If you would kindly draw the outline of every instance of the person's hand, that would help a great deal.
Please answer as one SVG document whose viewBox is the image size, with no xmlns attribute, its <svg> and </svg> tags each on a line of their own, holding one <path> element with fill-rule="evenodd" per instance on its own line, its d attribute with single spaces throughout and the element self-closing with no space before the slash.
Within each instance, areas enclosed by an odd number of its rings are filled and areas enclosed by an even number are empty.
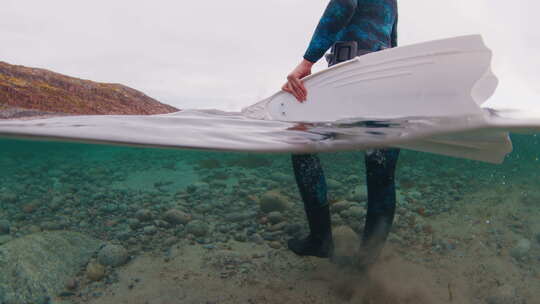
<svg viewBox="0 0 540 304">
<path fill-rule="evenodd" d="M 287 128 L 287 130 L 302 131 L 308 131 L 313 125 L 314 124 L 306 123 L 298 123 L 291 127 Z"/>
<path fill-rule="evenodd" d="M 302 80 L 301 79 L 311 74 L 311 69 L 314 63 L 304 59 L 287 77 L 287 82 L 282 86 L 282 90 L 286 92 L 290 93 L 300 102 L 304 102 L 307 98 L 307 91 Z"/>
</svg>

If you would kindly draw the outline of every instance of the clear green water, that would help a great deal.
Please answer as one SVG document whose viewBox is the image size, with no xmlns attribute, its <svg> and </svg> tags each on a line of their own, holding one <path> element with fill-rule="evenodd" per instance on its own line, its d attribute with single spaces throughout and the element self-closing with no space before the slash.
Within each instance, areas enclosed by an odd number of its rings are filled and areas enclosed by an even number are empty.
<svg viewBox="0 0 540 304">
<path fill-rule="evenodd" d="M 135 258 L 149 252 L 166 252 L 172 243 L 191 248 L 199 246 L 209 250 L 232 242 L 253 243 L 270 252 L 289 254 L 284 248 L 290 233 L 269 235 L 268 224 L 260 224 L 264 216 L 257 201 L 266 191 L 279 191 L 291 205 L 282 213 L 287 223 L 299 223 L 305 233 L 305 221 L 299 196 L 292 175 L 289 155 L 263 155 L 151 149 L 83 144 L 0 139 L 0 221 L 8 222 L 9 228 L 0 233 L 0 241 L 6 246 L 30 234 L 59 230 L 78 231 L 94 238 L 123 245 Z M 441 277 L 446 275 L 468 287 L 453 292 L 452 297 L 468 303 L 536 303 L 540 293 L 540 136 L 512 136 L 514 149 L 501 166 L 402 150 L 397 172 L 399 196 L 396 223 L 389 242 L 392 253 L 408 263 L 421 266 Z M 329 185 L 330 197 L 333 203 L 345 200 L 354 202 L 358 208 L 366 205 L 360 198 L 356 203 L 350 193 L 356 186 L 364 187 L 363 153 L 358 152 L 321 155 Z M 182 225 L 170 225 L 163 220 L 165 212 L 173 208 L 179 209 L 205 224 L 208 228 L 200 235 L 193 235 Z M 88 283 L 84 267 L 78 271 L 79 289 L 64 298 L 73 301 L 98 301 L 107 294 L 95 292 L 104 286 Z M 362 232 L 363 218 L 334 212 L 334 225 L 350 226 L 357 234 Z M 471 272 L 449 270 L 434 261 L 448 261 L 449 266 L 458 261 Z M 501 302 L 507 292 L 500 286 L 511 286 L 511 296 L 523 302 Z M 151 220 L 141 220 L 140 210 L 147 210 L 152 216 Z M 129 265 L 108 270 L 109 278 Z M 235 215 L 247 213 L 243 219 L 233 219 Z M 281 245 L 278 249 L 269 246 L 272 241 Z M 114 279 L 107 285 L 115 287 Z M 334 301 L 341 304 L 339 295 Z M 201 304 L 209 300 L 201 297 Z M 446 283 L 441 279 L 442 290 Z M 254 234 L 262 239 L 253 239 Z"/>
</svg>

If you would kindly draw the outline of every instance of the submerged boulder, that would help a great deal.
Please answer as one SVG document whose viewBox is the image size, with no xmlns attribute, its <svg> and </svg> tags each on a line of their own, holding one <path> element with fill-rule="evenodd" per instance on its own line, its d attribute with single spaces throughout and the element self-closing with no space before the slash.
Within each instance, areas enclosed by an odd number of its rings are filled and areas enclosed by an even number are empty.
<svg viewBox="0 0 540 304">
<path fill-rule="evenodd" d="M 66 281 L 76 275 L 83 266 L 87 264 L 93 254 L 99 249 L 101 242 L 77 232 L 61 231 L 36 233 L 11 241 L 0 247 L 0 303 L 41 303 L 44 299 L 51 298 L 63 290 Z"/>
<path fill-rule="evenodd" d="M 97 257 L 100 264 L 107 266 L 111 266 L 115 267 L 123 265 L 128 261 L 129 257 L 128 251 L 124 247 L 120 245 L 109 244 L 102 248 L 99 252 Z"/>
<path fill-rule="evenodd" d="M 282 212 L 286 211 L 289 207 L 289 203 L 286 197 L 277 191 L 269 191 L 262 195 L 259 201 L 260 210 L 264 213 L 269 213 L 275 211 Z"/>
<path fill-rule="evenodd" d="M 0 220 L 0 235 L 10 234 L 10 223 L 6 220 Z"/>
</svg>

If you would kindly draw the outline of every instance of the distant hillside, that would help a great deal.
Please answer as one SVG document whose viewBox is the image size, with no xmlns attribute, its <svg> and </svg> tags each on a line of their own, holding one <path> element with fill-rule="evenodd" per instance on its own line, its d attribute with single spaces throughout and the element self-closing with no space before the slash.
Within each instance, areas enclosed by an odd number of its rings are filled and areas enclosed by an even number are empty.
<svg viewBox="0 0 540 304">
<path fill-rule="evenodd" d="M 131 115 L 160 114 L 178 111 L 176 108 L 159 102 L 134 89 L 118 84 L 101 83 L 70 77 L 43 69 L 12 65 L 0 61 L 0 108 L 8 106 L 39 111 L 72 114 L 120 114 Z"/>
</svg>

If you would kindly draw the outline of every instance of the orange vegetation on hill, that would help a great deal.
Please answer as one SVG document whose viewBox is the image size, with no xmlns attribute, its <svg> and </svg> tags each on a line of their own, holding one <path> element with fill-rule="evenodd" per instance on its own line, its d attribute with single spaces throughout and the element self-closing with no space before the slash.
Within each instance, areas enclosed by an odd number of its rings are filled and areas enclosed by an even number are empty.
<svg viewBox="0 0 540 304">
<path fill-rule="evenodd" d="M 119 84 L 100 83 L 71 77 L 49 71 L 44 69 L 30 68 L 22 66 L 11 65 L 0 61 L 0 104 L 16 107 L 51 112 L 74 114 L 114 114 L 137 115 L 171 113 L 179 110 L 171 106 L 159 102 L 147 96 L 141 92 Z"/>
</svg>

